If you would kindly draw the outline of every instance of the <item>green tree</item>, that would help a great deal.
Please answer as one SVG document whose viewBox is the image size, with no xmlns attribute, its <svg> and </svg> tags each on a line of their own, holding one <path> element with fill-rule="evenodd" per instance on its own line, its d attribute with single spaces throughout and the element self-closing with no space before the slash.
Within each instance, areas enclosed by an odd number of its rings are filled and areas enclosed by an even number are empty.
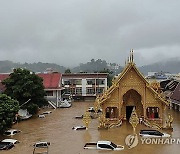
<svg viewBox="0 0 180 154">
<path fill-rule="evenodd" d="M 11 127 L 13 123 L 13 121 L 19 109 L 19 102 L 16 100 L 12 99 L 8 96 L 4 94 L 0 94 L 0 133 L 3 133 L 6 129 Z"/>
<path fill-rule="evenodd" d="M 43 83 L 43 79 L 38 76 L 34 73 L 30 72 L 29 70 L 25 69 L 17 68 L 19 69 L 14 69 L 14 72 L 10 74 L 10 77 L 6 79 L 2 82 L 6 87 L 6 89 L 4 93 L 11 97 L 12 98 L 18 100 L 21 108 L 27 108 L 28 110 L 31 114 L 35 114 L 39 106 L 40 107 L 41 107 L 47 103 L 46 99 L 44 97 L 46 93 L 45 94 Z M 27 104 L 23 104 L 30 99 L 32 99 Z"/>
<path fill-rule="evenodd" d="M 71 73 L 71 70 L 70 69 L 66 69 L 65 72 L 66 73 Z"/>
</svg>

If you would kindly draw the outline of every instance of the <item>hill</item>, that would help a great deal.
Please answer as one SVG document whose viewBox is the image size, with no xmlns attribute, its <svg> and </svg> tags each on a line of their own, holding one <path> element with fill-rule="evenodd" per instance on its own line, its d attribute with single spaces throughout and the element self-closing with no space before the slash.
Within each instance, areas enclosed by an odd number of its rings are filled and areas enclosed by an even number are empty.
<svg viewBox="0 0 180 154">
<path fill-rule="evenodd" d="M 169 59 L 169 60 L 156 63 L 148 65 L 147 65 L 140 67 L 139 68 L 142 73 L 146 75 L 149 73 L 147 72 L 168 72 L 173 74 L 176 73 L 180 73 L 180 59 L 178 58 L 171 58 L 173 59 Z"/>
<path fill-rule="evenodd" d="M 122 71 L 123 67 L 120 66 L 115 63 L 108 63 L 104 60 L 98 59 L 97 60 L 93 59 L 92 60 L 88 62 L 83 64 L 84 63 L 79 64 L 79 66 L 73 68 L 69 68 L 72 73 L 86 72 L 90 73 L 97 72 L 111 72 L 113 76 L 114 75 L 119 73 Z M 57 71 L 63 73 L 67 70 L 67 68 L 63 66 L 58 65 L 53 63 L 44 63 L 40 62 L 36 63 L 23 63 L 25 64 L 16 63 L 12 62 L 7 60 L 8 61 L 0 61 L 0 73 L 7 73 L 12 72 L 13 68 L 25 68 L 30 70 L 34 72 L 44 72 L 47 68 L 51 68 L 55 71 Z M 164 72 L 175 73 L 179 73 L 180 71 L 180 58 L 175 58 L 164 61 L 152 64 L 139 67 L 138 67 L 143 74 L 147 76 L 148 72 L 159 72 L 163 71 Z"/>
<path fill-rule="evenodd" d="M 15 68 L 25 68 L 34 72 L 44 72 L 47 68 L 51 68 L 55 71 L 62 72 L 64 72 L 66 68 L 64 66 L 60 66 L 56 64 L 50 63 L 43 63 L 41 62 L 29 64 L 30 63 L 19 64 L 21 63 L 16 63 L 9 61 L 0 61 L 0 73 L 6 73 L 13 72 L 11 71 Z"/>
</svg>

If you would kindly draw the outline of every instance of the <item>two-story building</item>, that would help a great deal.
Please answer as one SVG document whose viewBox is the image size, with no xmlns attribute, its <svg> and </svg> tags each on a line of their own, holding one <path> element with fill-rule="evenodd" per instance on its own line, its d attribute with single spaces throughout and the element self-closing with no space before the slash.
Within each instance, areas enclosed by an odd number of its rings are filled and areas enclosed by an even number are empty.
<svg viewBox="0 0 180 154">
<path fill-rule="evenodd" d="M 91 100 L 95 100 L 96 96 L 103 93 L 103 91 L 107 89 L 107 78 L 108 74 L 106 73 L 75 73 L 73 74 L 69 73 L 65 73 L 67 74 L 62 74 L 62 87 L 66 88 L 65 89 L 62 97 L 66 98 L 67 97 L 71 96 L 76 100 L 80 100 L 84 101 Z"/>
</svg>

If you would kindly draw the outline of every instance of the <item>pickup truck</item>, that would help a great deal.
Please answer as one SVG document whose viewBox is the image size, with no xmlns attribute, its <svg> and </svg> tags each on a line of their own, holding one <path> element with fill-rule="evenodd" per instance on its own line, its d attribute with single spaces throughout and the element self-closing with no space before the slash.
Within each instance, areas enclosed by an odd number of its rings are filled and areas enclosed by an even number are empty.
<svg viewBox="0 0 180 154">
<path fill-rule="evenodd" d="M 105 150 L 116 150 L 114 151 L 119 150 L 123 150 L 124 148 L 124 146 L 114 144 L 113 142 L 109 141 L 98 141 L 97 143 L 93 142 L 95 143 L 86 143 L 84 147 L 84 149 L 90 149 Z"/>
</svg>

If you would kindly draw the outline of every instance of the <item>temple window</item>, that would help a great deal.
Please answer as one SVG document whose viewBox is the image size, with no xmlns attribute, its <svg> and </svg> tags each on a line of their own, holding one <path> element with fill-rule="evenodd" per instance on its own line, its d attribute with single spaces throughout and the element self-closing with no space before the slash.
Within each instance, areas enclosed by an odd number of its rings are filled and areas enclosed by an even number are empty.
<svg viewBox="0 0 180 154">
<path fill-rule="evenodd" d="M 146 109 L 147 117 L 150 119 L 154 119 L 159 118 L 159 108 L 157 107 L 149 107 Z"/>
<path fill-rule="evenodd" d="M 117 107 L 107 107 L 106 110 L 106 118 L 111 118 L 109 119 L 118 118 L 118 111 Z"/>
</svg>

